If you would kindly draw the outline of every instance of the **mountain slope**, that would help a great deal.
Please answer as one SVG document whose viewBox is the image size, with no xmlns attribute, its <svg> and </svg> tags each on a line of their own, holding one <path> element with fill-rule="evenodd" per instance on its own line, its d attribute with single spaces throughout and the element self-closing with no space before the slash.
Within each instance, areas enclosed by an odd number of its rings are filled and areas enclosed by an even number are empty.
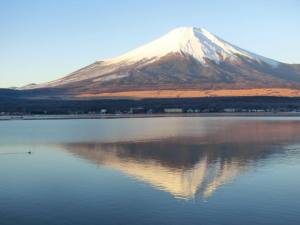
<svg viewBox="0 0 300 225">
<path fill-rule="evenodd" d="M 292 90 L 296 90 L 300 89 L 300 66 L 281 63 L 274 60 L 263 57 L 237 47 L 223 40 L 203 29 L 188 27 L 182 27 L 172 31 L 160 38 L 152 42 L 118 57 L 96 62 L 90 65 L 72 73 L 65 77 L 54 81 L 42 84 L 25 86 L 21 89 L 34 89 L 53 88 L 65 91 L 69 95 L 77 97 L 88 96 L 122 96 L 121 92 L 158 91 L 177 91 L 238 90 L 261 89 Z M 281 93 L 282 96 L 286 95 Z"/>
</svg>

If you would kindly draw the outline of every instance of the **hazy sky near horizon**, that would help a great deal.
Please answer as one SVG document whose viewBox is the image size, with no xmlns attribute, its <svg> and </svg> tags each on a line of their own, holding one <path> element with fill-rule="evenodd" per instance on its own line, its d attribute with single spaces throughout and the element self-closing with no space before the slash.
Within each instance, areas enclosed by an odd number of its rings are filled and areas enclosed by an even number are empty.
<svg viewBox="0 0 300 225">
<path fill-rule="evenodd" d="M 0 87 L 20 86 L 25 84 L 45 82 L 62 77 L 75 70 L 99 60 L 116 56 L 155 39 L 177 27 L 184 26 L 193 26 L 205 28 L 223 39 L 243 48 L 270 58 L 289 63 L 300 63 L 300 0 L 251 0 L 246 1 L 234 0 L 187 0 L 183 1 L 169 0 L 154 0 L 150 1 L 132 0 L 112 0 L 108 1 L 92 0 L 0 0 Z"/>
</svg>

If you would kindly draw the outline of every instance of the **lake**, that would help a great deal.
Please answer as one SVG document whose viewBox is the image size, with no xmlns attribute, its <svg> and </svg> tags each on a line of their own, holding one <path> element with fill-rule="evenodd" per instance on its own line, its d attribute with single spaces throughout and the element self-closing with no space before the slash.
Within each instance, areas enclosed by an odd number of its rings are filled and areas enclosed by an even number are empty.
<svg viewBox="0 0 300 225">
<path fill-rule="evenodd" d="M 170 117 L 166 118 L 136 118 L 85 120 L 40 120 L 0 121 L 0 225 L 78 225 L 89 224 L 152 225 L 156 224 L 163 225 L 203 224 L 212 225 L 267 225 L 300 225 L 300 118 L 296 117 Z"/>
</svg>

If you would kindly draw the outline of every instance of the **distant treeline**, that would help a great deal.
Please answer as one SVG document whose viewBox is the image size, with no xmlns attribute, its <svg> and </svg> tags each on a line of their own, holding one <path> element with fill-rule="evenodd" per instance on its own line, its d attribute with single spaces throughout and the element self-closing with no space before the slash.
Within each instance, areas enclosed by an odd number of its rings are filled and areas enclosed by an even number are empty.
<svg viewBox="0 0 300 225">
<path fill-rule="evenodd" d="M 216 97 L 194 98 L 159 99 L 126 100 L 72 100 L 37 100 L 23 99 L 18 96 L 17 97 L 12 94 L 15 92 L 10 93 L 6 91 L 4 96 L 0 91 L 0 113 L 7 113 L 11 114 L 15 113 L 26 114 L 65 114 L 98 113 L 104 112 L 109 113 L 162 113 L 165 109 L 176 108 L 182 109 L 185 112 L 193 111 L 200 112 L 221 112 L 232 109 L 237 112 L 254 110 L 277 111 L 296 111 L 300 110 L 300 98 L 282 97 Z"/>
</svg>

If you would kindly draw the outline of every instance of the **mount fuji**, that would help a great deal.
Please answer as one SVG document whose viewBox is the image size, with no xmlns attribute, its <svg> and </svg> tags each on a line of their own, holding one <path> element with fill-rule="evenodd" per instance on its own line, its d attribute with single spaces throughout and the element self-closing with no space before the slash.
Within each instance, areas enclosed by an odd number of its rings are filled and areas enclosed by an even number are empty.
<svg viewBox="0 0 300 225">
<path fill-rule="evenodd" d="M 82 98 L 123 97 L 136 97 L 140 98 L 157 97 L 167 98 L 172 97 L 231 96 L 300 96 L 300 64 L 287 64 L 252 53 L 223 40 L 205 29 L 190 27 L 181 27 L 171 31 L 160 38 L 120 56 L 114 58 L 98 61 L 74 72 L 60 79 L 40 84 L 31 84 L 18 89 L 22 90 L 41 91 L 45 96 L 55 93 L 62 97 Z"/>
</svg>

